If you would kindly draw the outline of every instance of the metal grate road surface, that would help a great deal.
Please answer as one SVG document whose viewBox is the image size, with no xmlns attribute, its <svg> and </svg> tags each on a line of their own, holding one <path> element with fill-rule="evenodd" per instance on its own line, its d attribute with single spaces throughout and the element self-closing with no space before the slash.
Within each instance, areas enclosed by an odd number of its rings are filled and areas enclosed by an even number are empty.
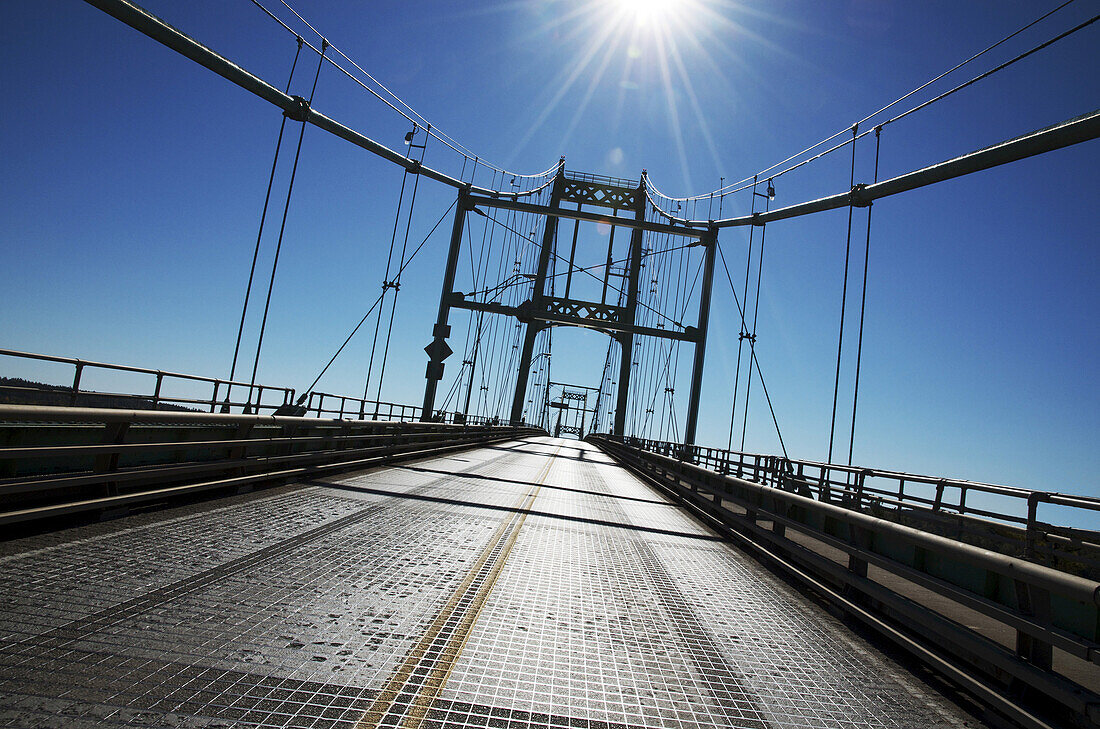
<svg viewBox="0 0 1100 729">
<path fill-rule="evenodd" d="M 0 727 L 152 726 L 157 727 L 508 727 L 611 728 L 960 727 L 975 722 L 648 487 L 584 443 L 538 438 L 320 482 L 305 483 L 0 544 Z"/>
</svg>

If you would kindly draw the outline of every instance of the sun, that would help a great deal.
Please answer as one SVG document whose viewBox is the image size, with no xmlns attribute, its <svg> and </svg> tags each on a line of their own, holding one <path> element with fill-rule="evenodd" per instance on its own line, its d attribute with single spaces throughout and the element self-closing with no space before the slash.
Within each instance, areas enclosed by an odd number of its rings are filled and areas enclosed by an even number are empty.
<svg viewBox="0 0 1100 729">
<path fill-rule="evenodd" d="M 683 0 L 611 0 L 622 15 L 631 18 L 638 26 L 648 26 L 657 25 L 671 18 L 679 5 L 683 4 Z"/>
</svg>

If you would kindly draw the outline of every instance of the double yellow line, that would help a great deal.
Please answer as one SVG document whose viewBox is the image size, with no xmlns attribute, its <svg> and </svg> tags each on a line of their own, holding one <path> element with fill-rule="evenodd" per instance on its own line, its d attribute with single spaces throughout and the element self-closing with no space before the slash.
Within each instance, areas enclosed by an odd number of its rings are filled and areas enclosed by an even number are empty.
<svg viewBox="0 0 1100 729">
<path fill-rule="evenodd" d="M 438 696 L 454 668 L 488 596 L 491 592 L 517 539 L 529 511 L 562 447 L 558 446 L 532 483 L 532 488 L 512 506 L 513 513 L 499 525 L 471 568 L 431 625 L 400 665 L 357 725 L 357 729 L 377 729 L 383 718 L 395 711 L 406 711 L 401 727 L 405 729 L 419 729 L 432 703 Z M 420 680 L 424 673 L 416 670 L 423 665 L 430 668 L 426 677 Z"/>
</svg>

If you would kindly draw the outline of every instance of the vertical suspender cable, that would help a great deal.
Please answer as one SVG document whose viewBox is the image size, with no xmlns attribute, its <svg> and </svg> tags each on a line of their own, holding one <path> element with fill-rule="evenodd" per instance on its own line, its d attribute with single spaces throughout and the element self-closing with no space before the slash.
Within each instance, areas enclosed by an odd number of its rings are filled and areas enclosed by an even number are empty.
<svg viewBox="0 0 1100 729">
<path fill-rule="evenodd" d="M 284 135 L 287 117 L 283 114 L 282 118 L 268 184 L 251 265 L 234 352 L 229 379 L 234 380 L 247 310 L 252 288 L 261 241 L 268 208 L 282 140 Z M 297 40 L 297 48 L 288 79 L 285 93 L 289 93 L 298 60 L 305 40 L 299 36 Z M 232 384 L 227 388 L 226 401 L 222 412 L 228 412 L 231 404 L 231 394 Z"/>
<path fill-rule="evenodd" d="M 389 318 L 387 332 L 377 387 L 376 401 L 381 401 L 382 386 L 391 338 L 397 301 L 399 296 L 401 273 L 404 265 L 411 224 L 420 177 L 418 166 L 411 196 L 410 206 L 406 219 L 406 228 L 400 255 L 400 266 L 394 280 L 394 292 L 391 302 L 391 312 Z M 427 142 L 431 137 L 430 126 L 426 129 L 427 135 L 424 143 L 421 147 L 421 155 L 420 161 L 422 165 L 426 150 Z"/>
<path fill-rule="evenodd" d="M 403 205 L 403 198 L 409 174 L 409 169 L 405 168 L 403 172 L 395 216 L 382 285 L 383 306 L 379 307 L 373 336 L 364 389 L 363 400 L 366 401 L 369 397 L 369 389 L 372 376 L 381 319 L 384 306 L 384 300 L 389 290 L 394 284 L 389 279 L 392 263 L 392 258 Z M 411 140 L 406 153 L 406 159 L 410 156 L 412 149 Z M 363 415 L 361 406 L 360 420 Z"/>
<path fill-rule="evenodd" d="M 383 303 L 383 296 L 380 294 L 375 301 L 348 335 L 343 342 L 308 387 L 302 389 L 297 402 L 298 406 L 305 401 L 316 385 L 328 370 L 354 336 L 374 311 L 378 307 Z M 408 266 L 434 233 L 437 228 L 442 224 L 445 218 L 457 205 L 457 200 L 446 209 L 433 226 L 405 263 L 404 267 Z"/>
<path fill-rule="evenodd" d="M 785 444 L 771 398 L 764 378 L 763 373 L 754 349 L 750 348 L 751 359 L 754 361 L 763 392 L 768 406 L 784 457 L 788 458 Z M 736 295 L 735 287 L 721 247 L 718 244 L 717 249 L 733 298 L 743 326 L 745 326 L 745 313 Z"/>
<path fill-rule="evenodd" d="M 833 453 L 839 383 L 845 316 L 846 299 L 849 268 L 853 206 L 849 205 L 845 263 L 842 290 L 842 297 L 834 389 L 827 463 L 831 463 Z M 854 178 L 856 147 L 856 140 L 858 128 L 858 124 L 852 126 L 852 147 L 850 189 L 854 186 Z"/>
<path fill-rule="evenodd" d="M 755 359 L 755 346 L 758 316 L 763 257 L 765 249 L 766 226 L 762 226 L 761 240 L 758 255 L 758 274 L 756 289 L 752 332 L 747 338 L 749 342 L 750 358 L 748 365 L 741 444 L 741 450 L 744 451 L 746 436 L 753 367 Z M 770 209 L 770 199 L 766 204 L 766 211 Z"/>
<path fill-rule="evenodd" d="M 865 253 L 858 337 L 857 342 L 857 353 L 850 438 L 847 464 L 852 464 L 860 376 L 861 358 L 864 323 L 868 269 L 869 249 L 871 233 L 871 220 L 872 204 L 869 202 L 867 210 L 867 223 Z M 875 128 L 876 142 L 874 173 L 874 182 L 877 182 L 878 175 L 881 125 Z"/>
<path fill-rule="evenodd" d="M 732 441 L 735 424 L 737 399 L 737 394 L 739 386 L 739 376 L 743 347 L 746 331 L 744 312 L 742 310 L 738 344 L 738 353 L 733 386 L 733 395 L 731 407 L 731 415 L 727 449 L 732 451 Z M 750 271 L 754 231 L 756 226 L 750 226 L 749 244 L 743 295 L 743 300 L 747 303 L 747 290 Z M 757 179 L 754 175 L 752 190 L 752 200 L 750 206 L 750 216 L 755 213 Z M 736 291 L 734 295 L 736 300 Z"/>
<path fill-rule="evenodd" d="M 256 354 L 250 382 L 247 412 L 251 412 L 251 397 L 256 378 L 262 345 L 278 263 L 282 245 L 289 208 L 303 141 L 306 123 L 303 119 L 297 145 L 286 197 L 272 268 L 262 321 L 258 339 Z M 306 107 L 311 106 L 318 83 L 320 71 L 325 59 L 325 53 L 329 45 L 323 38 L 322 43 L 322 49 L 310 94 Z M 260 402 L 256 402 L 257 410 Z"/>
</svg>

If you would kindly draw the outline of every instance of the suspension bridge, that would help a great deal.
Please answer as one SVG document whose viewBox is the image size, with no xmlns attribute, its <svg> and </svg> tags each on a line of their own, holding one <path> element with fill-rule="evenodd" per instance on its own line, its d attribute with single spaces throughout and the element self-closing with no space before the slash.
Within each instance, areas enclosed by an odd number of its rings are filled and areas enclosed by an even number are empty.
<svg viewBox="0 0 1100 729">
<path fill-rule="evenodd" d="M 276 108 L 281 116 L 226 377 L 0 348 L 0 361 L 67 373 L 56 385 L 5 378 L 0 388 L 0 726 L 347 727 L 735 727 L 1100 727 L 1100 498 L 854 464 L 874 202 L 1100 137 L 1100 110 L 1084 113 L 953 158 L 880 180 L 880 147 L 893 124 L 1093 26 L 1095 15 L 934 96 L 919 93 L 1071 4 L 1065 3 L 883 108 L 779 163 L 702 195 L 677 198 L 661 193 L 644 170 L 631 180 L 571 169 L 563 157 L 543 172 L 524 176 L 488 162 L 422 117 L 283 2 L 292 18 L 253 3 L 286 34 L 293 58 L 285 84 L 266 80 L 128 0 L 87 0 L 90 5 Z M 381 292 L 332 352 L 307 352 L 319 367 L 305 388 L 259 381 L 265 339 L 307 129 L 375 156 L 401 170 L 388 240 L 374 249 Z M 757 349 L 767 232 L 780 221 L 847 210 L 843 279 L 826 460 L 806 460 L 789 449 Z M 409 123 L 400 151 L 326 114 L 316 93 L 321 75 L 335 69 Z M 849 178 L 837 193 L 779 207 L 776 182 L 824 158 L 844 159 Z M 601 368 L 582 381 L 554 370 L 554 334 L 571 327 L 607 335 Z M 326 393 L 321 383 L 352 342 L 370 341 L 362 393 Z M 410 297 L 438 302 L 421 354 L 400 351 L 397 313 Z M 447 240 L 441 281 L 429 292 L 411 286 L 406 272 L 434 239 Z M 734 384 L 703 383 L 709 339 L 735 340 Z M 730 412 L 725 448 L 701 442 L 700 410 L 717 393 Z M 770 455 L 745 451 L 750 405 L 766 412 L 780 448 Z M 413 403 L 383 400 L 394 371 L 423 370 L 423 399 Z M 740 227 L 749 231 L 743 271 L 723 249 L 722 235 Z M 442 213 L 417 204 L 428 185 L 454 196 Z M 737 318 L 718 327 L 711 310 L 715 296 L 732 298 Z M 144 383 L 108 391 L 88 385 L 104 377 Z M 445 150 L 454 168 L 427 164 L 428 146 Z M 857 150 L 874 160 L 868 182 L 857 177 Z M 853 335 L 856 349 L 850 375 L 841 365 Z M 730 198 L 748 201 L 748 214 L 730 214 Z M 275 242 L 267 271 L 263 242 Z"/>
</svg>

